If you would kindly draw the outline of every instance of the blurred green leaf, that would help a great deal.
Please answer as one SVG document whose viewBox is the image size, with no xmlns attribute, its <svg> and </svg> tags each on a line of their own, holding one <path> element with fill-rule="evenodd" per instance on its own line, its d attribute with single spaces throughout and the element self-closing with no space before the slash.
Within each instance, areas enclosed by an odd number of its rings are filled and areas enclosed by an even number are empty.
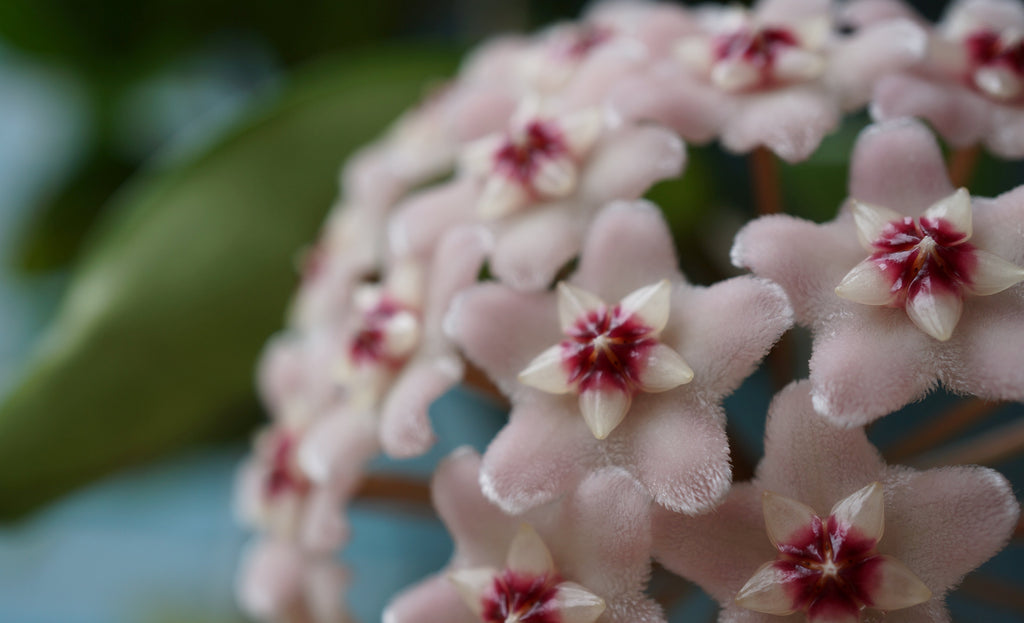
<svg viewBox="0 0 1024 623">
<path fill-rule="evenodd" d="M 370 139 L 423 92 L 424 79 L 450 73 L 455 56 L 438 50 L 408 49 L 320 66 L 305 73 L 282 98 L 193 160 L 171 169 L 143 174 L 114 200 L 88 246 L 55 322 L 44 337 L 19 382 L 0 406 L 0 518 L 14 518 L 77 486 L 123 466 L 149 460 L 183 445 L 253 425 L 253 366 L 264 339 L 280 325 L 287 300 L 296 283 L 292 259 L 299 248 L 312 239 L 337 190 L 337 170 L 345 154 Z"/>
<path fill-rule="evenodd" d="M 14 255 L 14 263 L 19 270 L 31 273 L 45 272 L 66 266 L 77 256 L 81 245 L 92 224 L 99 215 L 104 203 L 135 169 L 133 165 L 114 155 L 111 150 L 96 149 L 79 171 L 50 199 L 30 215 L 24 233 L 19 238 Z"/>
</svg>

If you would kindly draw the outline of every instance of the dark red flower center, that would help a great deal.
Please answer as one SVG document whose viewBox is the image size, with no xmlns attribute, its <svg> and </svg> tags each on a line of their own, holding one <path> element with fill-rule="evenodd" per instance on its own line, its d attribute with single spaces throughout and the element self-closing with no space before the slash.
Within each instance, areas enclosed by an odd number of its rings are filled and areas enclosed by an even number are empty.
<svg viewBox="0 0 1024 623">
<path fill-rule="evenodd" d="M 596 48 L 610 40 L 614 35 L 614 31 L 606 26 L 593 24 L 584 24 L 574 29 L 568 36 L 559 39 L 552 48 L 553 57 L 574 60 L 579 60 L 583 58 Z"/>
<path fill-rule="evenodd" d="M 279 432 L 272 438 L 272 452 L 269 470 L 264 481 L 264 493 L 270 500 L 286 493 L 304 494 L 310 489 L 310 481 L 296 468 L 295 459 L 296 439 L 288 432 Z"/>
<path fill-rule="evenodd" d="M 569 384 L 576 384 L 579 391 L 614 387 L 622 390 L 633 391 L 639 386 L 639 378 L 646 364 L 649 352 L 658 342 L 649 327 L 638 320 L 634 314 L 625 315 L 619 306 L 609 309 L 603 305 L 598 309 L 590 312 L 567 331 L 568 338 L 560 343 L 564 364 L 569 372 Z"/>
<path fill-rule="evenodd" d="M 750 64 L 761 70 L 763 79 L 768 82 L 771 78 L 771 68 L 779 52 L 786 48 L 799 46 L 797 38 L 788 30 L 776 27 L 768 27 L 760 29 L 743 29 L 733 33 L 716 37 L 712 43 L 713 55 L 716 61 L 731 60 L 741 60 Z"/>
<path fill-rule="evenodd" d="M 385 296 L 373 307 L 363 314 L 361 325 L 349 342 L 349 352 L 352 362 L 360 366 L 365 365 L 386 364 L 392 366 L 400 366 L 403 362 L 402 358 L 397 358 L 387 350 L 386 339 L 387 323 L 397 314 L 403 311 L 408 311 L 404 305 L 390 298 Z"/>
<path fill-rule="evenodd" d="M 974 246 L 966 241 L 965 234 L 956 230 L 947 220 L 939 219 L 905 217 L 901 220 L 890 222 L 883 230 L 879 239 L 872 243 L 877 250 L 869 257 L 892 282 L 891 291 L 897 298 L 893 305 L 903 306 L 908 298 L 913 297 L 922 290 L 931 291 L 940 289 L 962 296 L 964 286 L 970 285 L 973 272 L 977 263 Z"/>
<path fill-rule="evenodd" d="M 494 164 L 495 170 L 524 185 L 529 186 L 540 165 L 544 158 L 551 158 L 567 154 L 568 150 L 561 131 L 551 122 L 536 120 L 529 122 L 517 135 L 510 135 L 505 142 L 494 154 Z"/>
<path fill-rule="evenodd" d="M 881 567 L 884 559 L 875 552 L 876 540 L 869 538 L 856 528 L 838 521 L 832 516 L 824 521 L 815 515 L 810 525 L 806 527 L 789 543 L 779 544 L 779 558 L 774 564 L 776 569 L 784 574 L 787 594 L 792 598 L 794 609 L 806 611 L 811 619 L 824 618 L 829 613 L 842 614 L 856 613 L 873 604 L 870 596 L 878 589 L 882 580 Z"/>
<path fill-rule="evenodd" d="M 492 586 L 483 596 L 482 620 L 487 623 L 504 623 L 509 620 L 524 623 L 558 623 L 560 618 L 558 612 L 551 604 L 557 593 L 556 585 L 562 581 L 557 575 L 528 575 L 506 570 L 494 578 Z"/>
<path fill-rule="evenodd" d="M 1008 43 L 996 30 L 984 29 L 969 35 L 964 41 L 972 66 L 1001 66 L 1007 68 L 1018 76 L 1024 77 L 1024 39 L 1013 43 Z"/>
</svg>

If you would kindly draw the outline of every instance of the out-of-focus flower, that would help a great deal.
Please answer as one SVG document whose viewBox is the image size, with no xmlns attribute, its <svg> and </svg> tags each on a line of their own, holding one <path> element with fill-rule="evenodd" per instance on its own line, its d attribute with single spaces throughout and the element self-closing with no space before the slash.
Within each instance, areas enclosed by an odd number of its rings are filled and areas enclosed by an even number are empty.
<svg viewBox="0 0 1024 623">
<path fill-rule="evenodd" d="M 528 291 L 546 287 L 560 268 L 578 253 L 584 236 L 598 208 L 615 199 L 638 199 L 656 181 L 680 174 L 685 160 L 684 146 L 674 133 L 656 126 L 623 125 L 609 126 L 609 119 L 593 111 L 559 114 L 555 112 L 538 114 L 531 105 L 522 111 L 509 133 L 489 139 L 469 152 L 467 173 L 448 184 L 416 194 L 398 208 L 390 227 L 390 243 L 397 254 L 429 254 L 445 231 L 459 223 L 483 222 L 493 232 L 495 241 L 489 264 L 492 273 L 511 287 Z"/>
<path fill-rule="evenodd" d="M 547 621 L 612 622 L 639 621 L 654 623 L 665 620 L 658 605 L 643 593 L 650 571 L 649 499 L 630 476 L 612 467 L 593 474 L 563 500 L 518 517 L 508 516 L 482 496 L 477 479 L 481 460 L 471 449 L 458 450 L 440 465 L 433 480 L 433 502 L 455 541 L 455 554 L 446 569 L 397 596 L 382 616 L 386 623 L 453 623 L 521 621 L 531 623 Z"/>
<path fill-rule="evenodd" d="M 832 3 L 825 0 L 764 0 L 750 12 L 737 8 L 707 6 L 694 13 L 701 26 L 700 32 L 679 38 L 674 59 L 656 65 L 649 75 L 621 83 L 612 97 L 614 107 L 630 119 L 653 119 L 678 131 L 687 141 L 704 142 L 717 136 L 728 150 L 743 153 L 762 145 L 790 163 L 808 158 L 824 136 L 838 125 L 841 112 L 866 104 L 876 79 L 919 60 L 925 54 L 925 33 L 909 20 L 901 19 L 876 23 L 850 36 L 840 36 L 835 30 Z"/>
<path fill-rule="evenodd" d="M 236 589 L 241 607 L 251 616 L 259 620 L 279 623 L 349 623 L 353 620 L 345 608 L 342 597 L 349 581 L 348 572 L 329 556 L 309 556 L 291 544 L 272 540 L 263 540 L 251 543 L 240 565 Z"/>
<path fill-rule="evenodd" d="M 691 518 L 656 509 L 653 522 L 655 557 L 667 568 L 698 583 L 725 607 L 719 620 L 750 623 L 803 620 L 818 621 L 873 621 L 902 622 L 949 621 L 942 598 L 960 579 L 1003 547 L 1017 522 L 1019 508 L 1008 482 L 994 471 L 979 467 L 950 467 L 919 472 L 903 467 L 887 467 L 861 429 L 837 429 L 813 411 L 807 381 L 789 386 L 774 399 L 769 415 L 764 458 L 753 482 L 734 485 L 725 502 L 712 513 Z M 817 516 L 818 511 L 833 508 L 826 520 Z"/>
<path fill-rule="evenodd" d="M 859 139 L 852 158 L 849 200 L 837 219 L 822 226 L 788 216 L 763 217 L 740 231 L 732 251 L 734 263 L 781 284 L 793 302 L 797 322 L 811 327 L 815 337 L 810 369 L 815 409 L 842 426 L 863 425 L 920 397 L 940 382 L 954 391 L 994 399 L 1024 400 L 1024 285 L 1006 287 L 1020 279 L 1024 257 L 1021 224 L 1024 220 L 1024 187 L 990 200 L 953 192 L 940 151 L 932 135 L 916 121 L 900 120 L 872 126 Z M 866 261 L 863 243 L 871 241 L 871 255 Z"/>
<path fill-rule="evenodd" d="M 671 237 L 657 208 L 640 202 L 612 204 L 600 214 L 587 238 L 576 274 L 562 288 L 563 319 L 560 324 L 556 293 L 523 293 L 499 284 L 480 284 L 456 299 L 446 325 L 466 356 L 485 370 L 514 404 L 509 422 L 486 450 L 481 478 L 485 494 L 509 512 L 519 512 L 548 501 L 569 490 L 587 474 L 605 465 L 617 465 L 634 474 L 658 503 L 690 514 L 709 508 L 725 493 L 730 479 L 721 397 L 736 388 L 791 323 L 789 304 L 778 286 L 742 276 L 705 288 L 688 285 L 679 272 Z M 586 310 L 600 312 L 600 303 L 582 292 L 590 292 L 606 301 L 622 300 L 619 309 L 647 331 L 662 327 L 657 342 L 626 350 L 637 360 L 611 362 L 597 374 L 614 373 L 617 378 L 603 378 L 589 391 L 554 394 L 541 390 L 589 389 L 557 373 L 562 350 L 548 348 L 566 338 L 561 327 L 577 323 Z M 600 334 L 594 340 L 606 342 L 617 337 Z M 633 392 L 646 386 L 661 393 Z M 670 389 L 691 375 L 691 383 Z M 616 382 L 628 383 L 620 392 Z"/>
<path fill-rule="evenodd" d="M 924 118 L 951 144 L 961 147 L 982 143 L 995 154 L 1009 158 L 1024 157 L 1024 13 L 1024 5 L 1015 0 L 961 0 L 951 6 L 942 22 L 931 33 L 927 60 L 907 72 L 886 77 L 878 83 L 871 110 L 877 120 L 886 120 L 908 115 Z"/>
</svg>

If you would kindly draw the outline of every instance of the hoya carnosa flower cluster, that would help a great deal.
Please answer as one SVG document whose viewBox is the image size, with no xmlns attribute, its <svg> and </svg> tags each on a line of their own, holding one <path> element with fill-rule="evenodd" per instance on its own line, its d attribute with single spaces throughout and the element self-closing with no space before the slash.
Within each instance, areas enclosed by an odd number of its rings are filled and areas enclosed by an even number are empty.
<svg viewBox="0 0 1024 623">
<path fill-rule="evenodd" d="M 700 585 L 723 605 L 722 620 L 945 620 L 944 595 L 961 577 L 1000 549 L 1016 521 L 1019 508 L 1003 477 L 982 467 L 919 472 L 886 466 L 858 428 L 943 385 L 957 392 L 1003 400 L 1024 400 L 1024 186 L 988 200 L 952 186 L 936 139 L 922 123 L 895 115 L 920 114 L 958 148 L 982 142 L 999 155 L 1014 156 L 1022 111 L 1019 12 L 1016 0 L 962 0 L 936 28 L 892 0 L 763 0 L 750 9 L 641 3 L 599 3 L 579 22 L 483 45 L 451 80 L 345 164 L 341 198 L 309 255 L 288 328 L 266 348 L 258 382 L 272 420 L 239 478 L 239 514 L 261 534 L 239 577 L 243 606 L 260 618 L 289 622 L 346 620 L 339 598 L 345 576 L 332 557 L 349 535 L 343 509 L 375 454 L 409 457 L 425 453 L 436 441 L 426 409 L 473 365 L 511 402 L 510 418 L 482 456 L 465 450 L 443 462 L 434 478 L 434 503 L 457 543 L 447 569 L 398 595 L 385 614 L 385 621 L 656 622 L 665 614 L 645 593 L 651 559 Z M 849 196 L 834 221 L 819 225 L 781 214 L 749 222 L 734 239 L 731 259 L 752 273 L 697 286 L 685 277 L 662 207 L 642 199 L 654 184 L 683 174 L 686 142 L 718 142 L 731 153 L 763 152 L 797 164 L 811 155 L 846 113 L 867 106 L 880 122 L 864 130 L 851 157 Z M 769 416 L 765 457 L 751 482 L 733 484 L 723 404 L 795 322 L 814 336 L 809 378 L 780 392 Z M 893 84 L 927 85 L 927 98 Z"/>
</svg>

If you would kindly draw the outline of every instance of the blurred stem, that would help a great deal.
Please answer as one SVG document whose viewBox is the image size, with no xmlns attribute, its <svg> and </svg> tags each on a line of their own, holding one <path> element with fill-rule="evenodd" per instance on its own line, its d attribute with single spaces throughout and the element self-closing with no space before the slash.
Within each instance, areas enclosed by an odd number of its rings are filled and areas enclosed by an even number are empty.
<svg viewBox="0 0 1024 623">
<path fill-rule="evenodd" d="M 1024 451 L 1024 419 L 1019 419 L 943 451 L 931 454 L 913 462 L 914 466 L 929 467 L 949 465 L 969 465 L 974 464 L 991 466 L 1009 458 L 1019 455 Z"/>
<path fill-rule="evenodd" d="M 463 384 L 485 395 L 494 399 L 501 405 L 506 408 L 510 406 L 507 398 L 481 369 L 469 362 L 466 362 L 466 370 L 463 380 Z"/>
<path fill-rule="evenodd" d="M 950 178 L 954 187 L 958 188 L 968 186 L 972 179 L 978 161 L 981 154 L 981 149 L 980 145 L 975 145 L 970 147 L 954 149 L 950 156 L 948 165 Z"/>
<path fill-rule="evenodd" d="M 886 449 L 884 453 L 888 462 L 896 463 L 926 452 L 944 443 L 971 425 L 983 419 L 1002 406 L 1002 403 L 985 401 L 975 398 L 958 403 L 931 421 L 929 426 L 915 431 Z"/>
<path fill-rule="evenodd" d="M 429 507 L 431 503 L 430 487 L 422 481 L 398 476 L 380 475 L 369 475 L 363 480 L 356 493 L 357 498 L 408 502 Z"/>
<path fill-rule="evenodd" d="M 778 162 L 775 155 L 765 147 L 759 146 L 752 151 L 749 156 L 749 163 L 754 194 L 754 198 L 758 214 L 762 215 L 782 213 L 782 198 Z"/>
</svg>

